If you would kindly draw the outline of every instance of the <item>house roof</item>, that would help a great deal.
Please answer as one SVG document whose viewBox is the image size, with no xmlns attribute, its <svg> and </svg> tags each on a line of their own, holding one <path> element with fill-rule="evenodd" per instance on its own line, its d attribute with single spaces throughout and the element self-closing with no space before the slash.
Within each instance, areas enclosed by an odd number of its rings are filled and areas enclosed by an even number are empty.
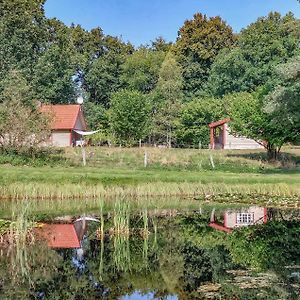
<svg viewBox="0 0 300 300">
<path fill-rule="evenodd" d="M 53 121 L 51 125 L 51 129 L 53 130 L 66 129 L 70 130 L 75 129 L 76 120 L 79 118 L 77 117 L 81 118 L 82 123 L 86 130 L 86 125 L 81 108 L 81 106 L 76 104 L 77 105 L 42 105 L 40 109 L 41 109 L 41 112 L 50 113 L 48 114 L 53 115 Z"/>
<path fill-rule="evenodd" d="M 222 125 L 226 123 L 230 122 L 230 118 L 226 118 L 215 122 L 213 122 L 208 125 L 210 128 L 214 128 Z"/>
<path fill-rule="evenodd" d="M 80 248 L 80 242 L 73 224 L 43 224 L 41 228 L 39 228 L 38 233 L 39 234 L 41 238 L 46 240 L 49 247 L 52 248 Z"/>
</svg>

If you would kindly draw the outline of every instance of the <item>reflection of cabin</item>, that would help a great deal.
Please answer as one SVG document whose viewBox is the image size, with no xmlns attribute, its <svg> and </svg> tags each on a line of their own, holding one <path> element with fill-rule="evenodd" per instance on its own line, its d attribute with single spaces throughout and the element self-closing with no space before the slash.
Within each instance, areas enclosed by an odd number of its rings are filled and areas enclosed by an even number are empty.
<svg viewBox="0 0 300 300">
<path fill-rule="evenodd" d="M 238 137 L 231 134 L 228 124 L 230 121 L 230 119 L 224 119 L 216 122 L 213 122 L 208 125 L 210 129 L 210 148 L 213 149 L 259 149 L 264 147 L 258 143 L 254 140 L 243 137 Z"/>
<path fill-rule="evenodd" d="M 48 247 L 53 248 L 59 249 L 63 249 L 80 248 L 80 243 L 86 231 L 86 226 L 85 222 L 77 222 L 74 224 L 43 224 L 42 227 L 37 229 L 37 233 L 40 238 L 47 241 Z"/>
<path fill-rule="evenodd" d="M 238 210 L 226 210 L 223 215 L 223 223 L 217 222 L 214 212 L 212 213 L 211 220 L 209 226 L 217 230 L 223 231 L 229 233 L 235 228 L 246 226 L 267 223 L 267 208 L 255 206 L 246 209 Z"/>
<path fill-rule="evenodd" d="M 80 239 L 75 227 L 73 224 L 43 224 L 43 226 L 38 230 L 38 234 L 42 237 L 42 239 L 46 240 L 47 244 L 50 248 L 62 249 L 73 248 L 80 248 Z"/>
<path fill-rule="evenodd" d="M 74 130 L 86 131 L 87 127 L 82 110 L 81 105 L 42 105 L 40 109 L 42 112 L 49 113 L 53 120 L 51 126 L 51 135 L 50 144 L 54 146 L 60 147 L 64 147 L 78 144 L 81 138 Z"/>
</svg>

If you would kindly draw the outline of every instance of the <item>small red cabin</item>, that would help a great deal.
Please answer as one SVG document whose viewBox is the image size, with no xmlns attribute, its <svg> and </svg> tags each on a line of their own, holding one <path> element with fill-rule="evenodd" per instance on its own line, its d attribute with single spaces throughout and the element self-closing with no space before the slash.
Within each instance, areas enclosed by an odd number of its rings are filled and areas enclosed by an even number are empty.
<svg viewBox="0 0 300 300">
<path fill-rule="evenodd" d="M 227 118 L 211 123 L 207 126 L 210 128 L 210 148 L 213 149 L 258 149 L 263 148 L 263 145 L 254 140 L 240 136 L 233 135 L 230 131 L 229 124 L 231 119 Z"/>
</svg>

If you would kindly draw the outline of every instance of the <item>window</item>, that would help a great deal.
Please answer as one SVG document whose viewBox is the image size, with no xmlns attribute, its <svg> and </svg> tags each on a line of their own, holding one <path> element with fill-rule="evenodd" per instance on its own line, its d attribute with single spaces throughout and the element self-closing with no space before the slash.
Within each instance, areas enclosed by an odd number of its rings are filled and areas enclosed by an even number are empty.
<svg viewBox="0 0 300 300">
<path fill-rule="evenodd" d="M 254 214 L 252 213 L 237 213 L 237 224 L 242 225 L 248 225 L 253 223 L 254 219 Z"/>
</svg>

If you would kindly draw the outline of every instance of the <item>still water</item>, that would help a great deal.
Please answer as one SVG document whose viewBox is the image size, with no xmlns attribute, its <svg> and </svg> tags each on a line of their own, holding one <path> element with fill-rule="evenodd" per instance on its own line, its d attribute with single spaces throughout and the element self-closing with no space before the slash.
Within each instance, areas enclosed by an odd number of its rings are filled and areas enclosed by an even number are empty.
<svg viewBox="0 0 300 300">
<path fill-rule="evenodd" d="M 300 210 L 283 210 L 253 206 L 236 208 L 220 209 L 211 207 L 197 211 L 176 212 L 172 211 L 144 211 L 140 213 L 128 215 L 109 214 L 101 216 L 87 214 L 71 218 L 59 218 L 54 222 L 41 224 L 34 231 L 34 242 L 28 243 L 26 247 L 2 248 L 0 259 L 0 299 L 111 299 L 134 300 L 163 299 L 167 300 L 186 299 L 300 299 Z"/>
</svg>

